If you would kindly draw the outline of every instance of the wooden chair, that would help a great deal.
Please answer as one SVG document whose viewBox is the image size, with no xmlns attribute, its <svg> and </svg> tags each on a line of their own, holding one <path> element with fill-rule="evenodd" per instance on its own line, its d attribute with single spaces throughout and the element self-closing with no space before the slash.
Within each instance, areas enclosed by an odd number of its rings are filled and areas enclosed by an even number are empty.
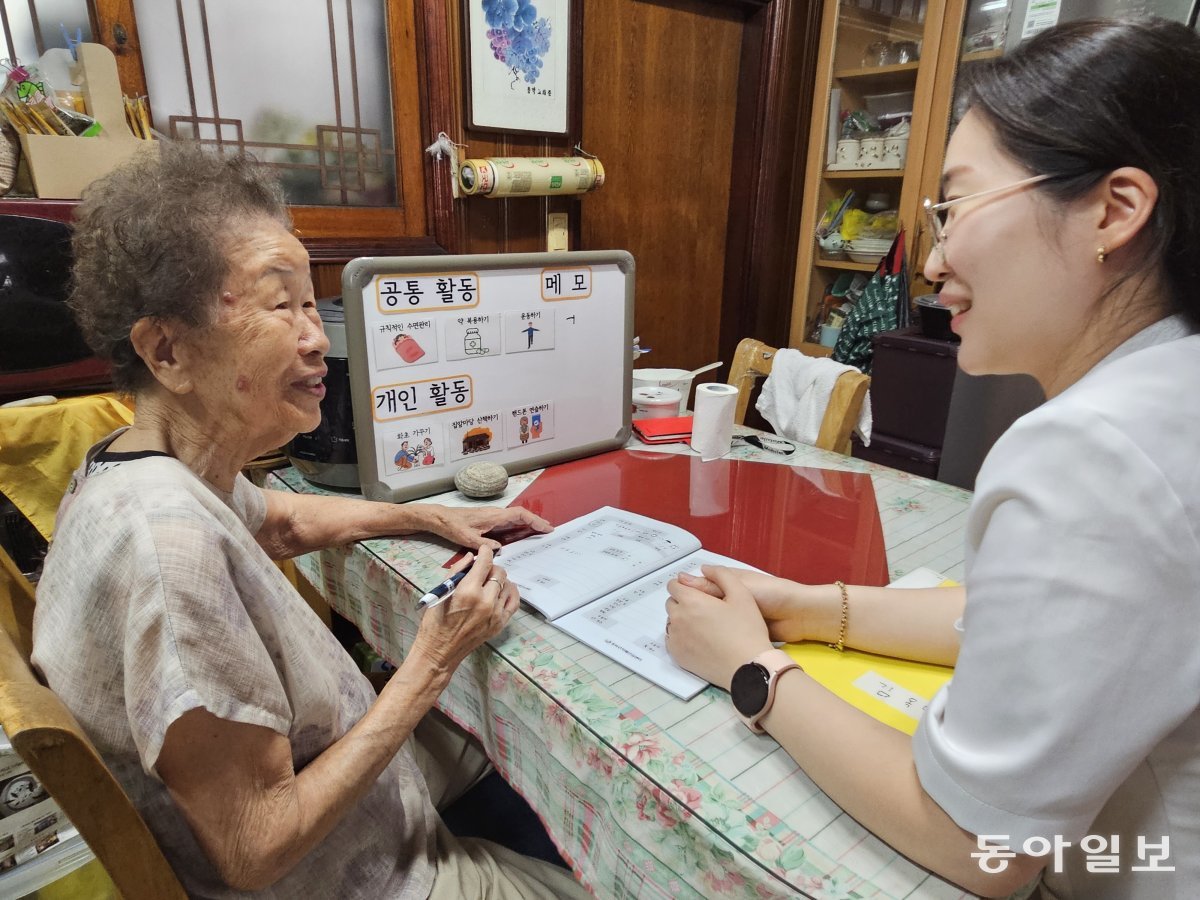
<svg viewBox="0 0 1200 900">
<path fill-rule="evenodd" d="M 824 414 L 815 447 L 848 455 L 851 447 L 850 436 L 856 424 L 870 384 L 870 377 L 856 371 L 849 371 L 842 374 L 836 381 Z M 771 371 L 776 350 L 753 338 L 746 338 L 738 343 L 727 384 L 737 388 L 739 393 L 735 413 L 735 424 L 743 424 L 753 388 L 758 378 L 767 376 Z M 805 342 L 796 349 L 808 356 L 827 357 L 832 353 L 830 348 Z"/>
<path fill-rule="evenodd" d="M 16 644 L 24 658 L 28 659 L 32 651 L 32 630 L 34 607 L 34 588 L 4 548 L 0 546 L 0 626 Z"/>
<path fill-rule="evenodd" d="M 83 731 L 59 698 L 36 679 L 27 659 L 7 632 L 0 631 L 0 723 L 15 749 L 83 837 L 126 900 L 186 899 L 186 894 L 148 828 Z"/>
</svg>

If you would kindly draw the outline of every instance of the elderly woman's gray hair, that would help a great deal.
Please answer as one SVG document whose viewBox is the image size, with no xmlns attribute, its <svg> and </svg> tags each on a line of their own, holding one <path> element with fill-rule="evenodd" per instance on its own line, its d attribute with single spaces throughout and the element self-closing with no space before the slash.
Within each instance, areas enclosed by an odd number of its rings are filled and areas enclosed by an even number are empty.
<svg viewBox="0 0 1200 900">
<path fill-rule="evenodd" d="M 268 169 L 248 158 L 204 151 L 193 145 L 163 143 L 158 154 L 146 154 L 89 186 L 78 209 L 72 243 L 75 260 L 70 303 L 87 342 L 98 356 L 111 362 L 114 382 L 122 390 L 135 391 L 149 383 L 152 376 L 129 342 L 133 323 L 145 317 L 179 320 L 194 327 L 210 324 L 229 271 L 228 251 L 245 226 L 268 220 L 292 227 L 281 187 Z"/>
</svg>

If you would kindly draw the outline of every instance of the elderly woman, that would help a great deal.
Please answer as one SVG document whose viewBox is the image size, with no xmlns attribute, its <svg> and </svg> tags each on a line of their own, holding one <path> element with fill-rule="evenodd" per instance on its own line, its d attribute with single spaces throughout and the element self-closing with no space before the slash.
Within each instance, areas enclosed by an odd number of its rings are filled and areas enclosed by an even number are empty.
<svg viewBox="0 0 1200 900">
<path fill-rule="evenodd" d="M 92 347 L 112 362 L 115 382 L 136 397 L 136 422 L 91 449 L 68 489 L 38 592 L 33 661 L 83 725 L 145 819 L 190 895 L 310 897 L 558 897 L 584 893 L 565 871 L 481 842 L 458 842 L 439 820 L 410 738 L 464 657 L 504 627 L 519 602 L 483 533 L 499 525 L 550 526 L 523 510 L 462 510 L 263 492 L 238 473 L 246 462 L 319 424 L 327 341 L 317 314 L 307 253 L 291 232 L 281 191 L 261 169 L 244 160 L 164 147 L 162 157 L 140 161 L 93 185 L 77 214 L 73 307 Z M 424 615 L 411 652 L 379 696 L 270 560 L 367 537 L 428 531 L 477 550 L 455 595 Z"/>
</svg>

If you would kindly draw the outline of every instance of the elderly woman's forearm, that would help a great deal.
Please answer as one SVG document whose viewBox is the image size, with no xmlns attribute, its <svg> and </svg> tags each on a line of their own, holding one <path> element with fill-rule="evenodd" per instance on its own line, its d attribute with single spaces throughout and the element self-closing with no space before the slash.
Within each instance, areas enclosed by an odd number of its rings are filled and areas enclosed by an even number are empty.
<svg viewBox="0 0 1200 900">
<path fill-rule="evenodd" d="M 368 712 L 348 732 L 297 773 L 293 768 L 287 737 L 262 727 L 223 720 L 201 709 L 183 715 L 169 729 L 156 768 L 210 860 L 231 888 L 256 891 L 272 884 L 285 875 L 330 833 L 345 814 L 367 793 L 449 681 L 449 671 L 418 654 L 405 661 Z"/>
<path fill-rule="evenodd" d="M 449 674 L 419 664 L 400 667 L 370 711 L 339 740 L 294 776 L 295 822 L 293 833 L 283 846 L 261 848 L 259 862 L 266 865 L 271 883 L 284 875 L 328 834 L 349 809 L 359 802 L 410 736 L 420 720 L 432 707 L 449 680 Z"/>
<path fill-rule="evenodd" d="M 267 512 L 256 538 L 273 559 L 285 559 L 309 552 L 382 535 L 400 535 L 425 530 L 428 525 L 421 505 L 409 506 L 348 498 L 285 493 L 280 491 L 264 490 Z"/>
</svg>

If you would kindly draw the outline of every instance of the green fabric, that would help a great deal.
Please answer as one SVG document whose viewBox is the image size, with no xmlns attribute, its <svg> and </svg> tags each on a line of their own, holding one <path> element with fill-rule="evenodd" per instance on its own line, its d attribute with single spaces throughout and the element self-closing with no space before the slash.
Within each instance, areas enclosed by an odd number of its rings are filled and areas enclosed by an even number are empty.
<svg viewBox="0 0 1200 900">
<path fill-rule="evenodd" d="M 865 373 L 870 373 L 872 361 L 872 338 L 875 334 L 907 326 L 909 322 L 909 299 L 907 269 L 903 257 L 903 232 L 901 232 L 887 255 L 849 311 L 833 350 L 832 357 L 835 361 L 856 367 Z"/>
<path fill-rule="evenodd" d="M 877 273 L 868 283 L 862 294 L 852 307 L 844 323 L 832 354 L 835 361 L 854 366 L 869 373 L 872 360 L 872 336 L 880 332 L 893 330 L 899 327 L 897 307 L 901 299 L 902 288 L 900 276 L 885 276 Z"/>
</svg>

